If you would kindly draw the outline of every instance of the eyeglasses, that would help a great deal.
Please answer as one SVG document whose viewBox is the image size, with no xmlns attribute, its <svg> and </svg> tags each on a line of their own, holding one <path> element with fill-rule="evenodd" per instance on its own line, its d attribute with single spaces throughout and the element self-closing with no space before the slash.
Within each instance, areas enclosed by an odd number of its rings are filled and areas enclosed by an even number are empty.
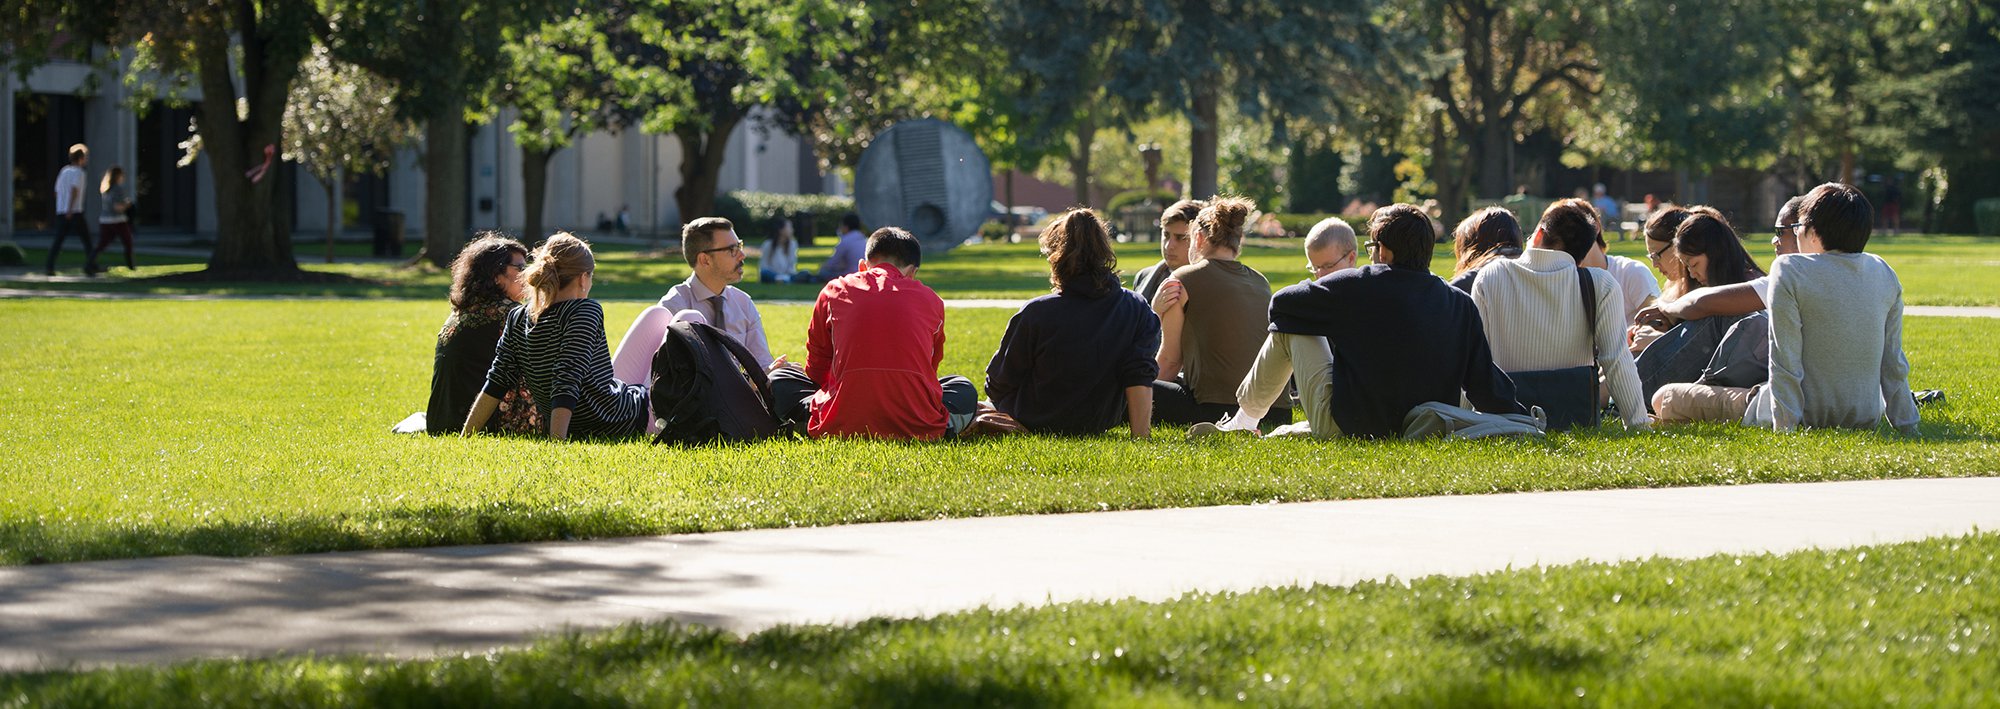
<svg viewBox="0 0 2000 709">
<path fill-rule="evenodd" d="M 704 254 L 725 251 L 729 251 L 733 255 L 741 255 L 743 252 L 743 243 L 740 241 L 728 245 L 704 250 L 697 252 Z"/>
<path fill-rule="evenodd" d="M 1363 244 L 1364 247 L 1372 250 L 1380 247 L 1384 245 L 1382 241 L 1370 240 Z"/>
<path fill-rule="evenodd" d="M 506 265 L 506 267 L 517 271 L 524 270 L 528 263 L 524 261 L 522 262 L 511 262 Z"/>
<path fill-rule="evenodd" d="M 1648 252 L 1648 258 L 1654 261 L 1658 261 L 1662 256 L 1666 252 L 1673 247 L 1671 241 L 1666 245 L 1661 247 L 1657 250 L 1651 251 Z"/>
<path fill-rule="evenodd" d="M 1779 224 L 1775 226 L 1775 235 L 1779 237 L 1789 236 L 1788 232 L 1792 232 L 1805 225 L 1804 221 L 1800 221 L 1789 224 Z"/>
</svg>

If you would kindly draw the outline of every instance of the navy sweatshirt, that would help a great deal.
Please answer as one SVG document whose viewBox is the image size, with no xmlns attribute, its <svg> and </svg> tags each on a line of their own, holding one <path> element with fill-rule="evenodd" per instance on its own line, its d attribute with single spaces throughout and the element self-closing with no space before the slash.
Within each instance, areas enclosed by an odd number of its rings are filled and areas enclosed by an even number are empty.
<svg viewBox="0 0 2000 709">
<path fill-rule="evenodd" d="M 1488 413 L 1527 413 L 1516 400 L 1513 382 L 1494 364 L 1477 309 L 1470 297 L 1425 270 L 1376 264 L 1281 289 L 1273 298 L 1270 315 L 1272 332 L 1328 337 L 1334 352 L 1332 415 L 1344 434 L 1365 437 L 1400 436 L 1405 415 L 1416 406 L 1431 401 L 1459 405 L 1461 389 L 1477 410 Z"/>
<path fill-rule="evenodd" d="M 1156 357 L 1161 339 L 1160 321 L 1145 301 L 1131 291 L 1115 287 L 1096 295 L 1049 294 L 1029 301 L 1012 319 L 987 370 L 986 394 L 998 409 L 1013 416 L 1033 433 L 1099 434 L 1126 421 L 1124 390 L 1129 387 L 1149 385 L 1158 375 Z"/>
</svg>

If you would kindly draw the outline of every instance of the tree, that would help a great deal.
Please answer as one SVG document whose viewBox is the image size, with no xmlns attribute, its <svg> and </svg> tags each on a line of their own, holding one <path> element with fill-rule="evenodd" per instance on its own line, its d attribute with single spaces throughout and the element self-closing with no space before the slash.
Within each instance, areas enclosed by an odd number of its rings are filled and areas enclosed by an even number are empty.
<svg viewBox="0 0 2000 709">
<path fill-rule="evenodd" d="M 682 149 L 681 183 L 674 195 L 683 221 L 712 213 L 730 133 L 746 122 L 762 130 L 781 129 L 804 134 L 812 118 L 840 99 L 841 78 L 834 68 L 836 59 L 858 47 L 867 18 L 865 5 L 834 0 L 641 0 L 630 25 L 636 37 L 653 48 L 639 72 L 638 91 L 657 100 L 641 123 L 650 132 L 673 134 Z"/>
<path fill-rule="evenodd" d="M 1143 19 L 1127 35 L 1096 38 L 1115 47 L 1113 65 L 1122 69 L 1108 78 L 1109 92 L 1134 106 L 1186 112 L 1190 119 L 1190 194 L 1198 198 L 1214 195 L 1218 184 L 1219 113 L 1226 98 L 1246 118 L 1271 124 L 1273 142 L 1285 143 L 1289 118 L 1337 125 L 1351 114 L 1339 98 L 1406 81 L 1406 70 L 1418 67 L 1406 38 L 1375 21 L 1378 0 L 1133 0 L 1132 16 Z"/>
<path fill-rule="evenodd" d="M 88 58 L 94 45 L 136 46 L 138 76 L 157 69 L 169 83 L 184 85 L 191 79 L 203 94 L 195 125 L 211 167 L 217 218 L 217 242 L 206 269 L 211 276 L 223 278 L 290 278 L 298 275 L 287 225 L 277 217 L 276 179 L 262 179 L 283 138 L 283 117 L 292 84 L 311 45 L 313 30 L 324 22 L 313 3 L 247 0 L 164 0 L 143 5 L 94 0 L 79 2 L 35 2 L 22 3 L 0 30 L 0 43 L 13 46 L 12 64 L 21 72 L 38 62 L 58 57 Z"/>
<path fill-rule="evenodd" d="M 580 12 L 527 31 L 511 30 L 504 49 L 509 68 L 494 101 L 514 108 L 518 113 L 509 127 L 521 149 L 525 220 L 524 236 L 532 242 L 543 239 L 549 162 L 558 151 L 572 144 L 576 135 L 601 128 L 620 128 L 635 122 L 640 113 L 630 95 L 628 73 L 633 52 L 642 51 L 627 27 L 635 9 L 629 2 L 601 0 L 591 3 L 587 12 Z"/>
<path fill-rule="evenodd" d="M 325 0 L 332 20 L 325 34 L 339 59 L 370 69 L 394 85 L 401 116 L 420 122 L 424 127 L 425 223 L 424 256 L 433 264 L 444 268 L 454 259 L 466 236 L 468 124 L 487 108 L 498 75 L 508 67 L 501 46 L 504 38 L 522 28 L 531 28 L 573 6 L 573 0 L 429 0 L 423 3 L 400 0 Z"/>
<path fill-rule="evenodd" d="M 1974 231 L 1973 203 L 1982 198 L 2000 197 L 2000 8 L 1972 0 L 1898 0 L 1871 5 L 1881 68 L 1857 83 L 1855 95 L 1876 111 L 1855 133 L 1861 143 L 1906 169 L 1933 169 L 1944 193 L 1925 229 L 1964 233 Z"/>
<path fill-rule="evenodd" d="M 341 190 L 349 174 L 379 174 L 390 167 L 395 150 L 416 140 L 416 128 L 395 114 L 393 90 L 376 77 L 357 67 L 334 60 L 326 47 L 318 46 L 303 64 L 301 75 L 292 88 L 292 95 L 284 115 L 285 137 L 284 159 L 300 163 L 321 183 L 328 199 L 326 261 L 333 263 L 335 238 L 341 226 Z"/>
<path fill-rule="evenodd" d="M 1004 38 L 1010 75 L 1018 78 L 1012 115 L 1020 117 L 1021 136 L 1030 152 L 1050 154 L 1066 151 L 1077 205 L 1091 205 L 1092 158 L 1098 131 L 1109 129 L 1126 131 L 1143 104 L 1113 95 L 1107 87 L 1115 73 L 1142 68 L 1116 65 L 1116 39 L 1139 33 L 1141 20 L 1125 3 L 1094 0 L 1033 0 L 1000 4 L 995 9 L 996 35 Z"/>
</svg>

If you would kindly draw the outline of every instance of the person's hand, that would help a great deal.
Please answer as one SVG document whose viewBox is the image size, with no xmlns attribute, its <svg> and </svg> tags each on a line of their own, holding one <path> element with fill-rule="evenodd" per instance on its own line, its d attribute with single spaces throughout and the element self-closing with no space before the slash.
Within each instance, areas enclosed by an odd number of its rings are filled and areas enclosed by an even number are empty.
<svg viewBox="0 0 2000 709">
<path fill-rule="evenodd" d="M 803 368 L 799 365 L 788 361 L 785 355 L 779 355 L 771 364 L 766 371 L 767 376 L 774 374 L 780 370 L 789 370 L 803 374 Z"/>
<path fill-rule="evenodd" d="M 1675 319 L 1667 312 L 1662 304 L 1654 304 L 1642 308 L 1634 315 L 1634 321 L 1637 325 L 1650 327 L 1663 331 L 1672 327 Z"/>
<path fill-rule="evenodd" d="M 1185 304 L 1186 294 L 1182 283 L 1175 278 L 1164 281 L 1152 300 L 1152 308 L 1157 315 L 1164 315 L 1175 308 Z"/>
</svg>

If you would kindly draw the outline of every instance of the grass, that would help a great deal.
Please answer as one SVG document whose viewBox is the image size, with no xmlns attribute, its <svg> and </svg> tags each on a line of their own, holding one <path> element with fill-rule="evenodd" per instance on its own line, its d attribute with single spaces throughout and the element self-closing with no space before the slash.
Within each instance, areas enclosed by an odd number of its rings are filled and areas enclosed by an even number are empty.
<svg viewBox="0 0 2000 709">
<path fill-rule="evenodd" d="M 201 269 L 200 259 L 141 256 L 142 268 L 135 273 L 120 268 L 95 282 L 57 283 L 0 278 L 0 287 L 172 294 L 199 293 L 441 299 L 450 282 L 448 274 L 431 267 L 405 269 L 389 262 L 321 263 L 321 246 L 301 243 L 298 254 L 302 267 L 354 277 L 359 282 L 331 284 L 265 283 L 167 283 L 147 279 Z M 1869 247 L 1896 267 L 1911 305 L 2000 305 L 2000 239 L 1956 236 L 1877 237 Z M 1047 267 L 1032 243 L 971 245 L 929 260 L 920 275 L 928 283 L 951 298 L 1028 298 L 1048 292 Z M 608 299 L 657 299 L 670 285 L 686 278 L 689 270 L 676 251 L 657 254 L 636 247 L 600 244 L 596 295 Z M 1305 277 L 1305 259 L 1294 242 L 1259 242 L 1246 250 L 1243 260 L 1282 287 Z M 747 283 L 742 286 L 757 299 L 810 301 L 819 291 L 815 286 Z M 1127 277 L 1158 260 L 1156 243 L 1119 244 L 1122 269 Z M 818 246 L 801 250 L 799 263 L 814 266 L 831 254 L 831 240 L 822 240 Z M 1612 242 L 1612 252 L 1644 261 L 1644 241 Z M 1759 263 L 1768 267 L 1772 258 L 1767 236 L 1746 243 Z M 73 247 L 63 255 L 63 269 L 80 270 L 84 256 Z M 1442 247 L 1432 265 L 1442 275 L 1450 275 L 1449 246 Z M 364 256 L 366 245 L 342 245 L 345 256 Z M 28 262 L 38 268 L 46 251 L 30 250 Z M 749 265 L 754 282 L 755 259 Z"/>
<path fill-rule="evenodd" d="M 975 611 L 922 620 L 877 620 L 850 627 L 785 627 L 747 636 L 661 623 L 547 640 L 520 651 L 403 662 L 348 657 L 196 662 L 163 667 L 0 677 L 0 704 L 34 706 L 703 706 L 1184 706 L 1238 703 L 1284 706 L 1971 706 L 2000 704 L 2000 579 L 1994 572 L 2000 535 L 1990 534 L 1834 551 L 1524 569 L 1478 576 L 1186 597 L 1166 603 L 1077 603 L 1030 610 Z"/>
<path fill-rule="evenodd" d="M 8 332 L 6 356 L 0 358 L 0 451 L 0 565 L 185 554 L 250 555 L 558 539 L 973 516 L 1438 494 L 1930 476 L 1993 475 L 2000 467 L 2000 402 L 1989 386 L 2000 374 L 2000 319 L 1912 318 L 1905 327 L 1916 387 L 1947 389 L 1950 403 L 1924 409 L 1923 438 L 1909 441 L 1868 432 L 1818 431 L 1792 436 L 1712 424 L 1647 433 L 1591 432 L 1531 441 L 1444 442 L 1181 441 L 1177 429 L 1163 429 L 1158 440 L 1022 438 L 959 444 L 909 444 L 863 441 L 781 441 L 681 450 L 646 445 L 392 436 L 385 429 L 425 401 L 434 332 L 444 315 L 440 302 L 346 300 L 312 301 L 0 301 L 0 331 Z M 980 376 L 1011 312 L 995 309 L 952 309 L 944 372 Z M 801 354 L 806 306 L 771 306 L 765 311 L 774 351 Z M 607 307 L 615 338 L 643 304 L 626 302 Z"/>
</svg>

